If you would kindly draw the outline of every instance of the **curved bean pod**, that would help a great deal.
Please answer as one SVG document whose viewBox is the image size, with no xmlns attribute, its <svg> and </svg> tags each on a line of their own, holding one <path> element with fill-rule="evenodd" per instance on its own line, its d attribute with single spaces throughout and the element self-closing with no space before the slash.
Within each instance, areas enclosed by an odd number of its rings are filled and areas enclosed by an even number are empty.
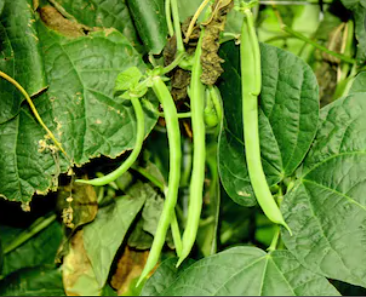
<svg viewBox="0 0 366 297">
<path fill-rule="evenodd" d="M 176 107 L 174 101 L 168 88 L 160 77 L 155 77 L 152 79 L 153 83 L 153 90 L 163 106 L 167 128 L 170 156 L 170 165 L 168 187 L 164 206 L 158 225 L 149 257 L 140 278 L 137 286 L 139 286 L 143 280 L 154 268 L 158 262 L 160 257 L 161 251 L 165 243 L 166 235 L 172 221 L 174 214 L 175 207 L 177 203 L 178 193 L 181 174 L 181 162 L 182 158 L 181 143 L 181 137 L 178 117 Z M 178 246 L 178 253 L 180 253 Z"/>
<path fill-rule="evenodd" d="M 195 242 L 196 237 L 199 225 L 202 208 L 205 173 L 206 147 L 206 141 L 205 133 L 206 133 L 204 116 L 205 104 L 205 87 L 201 81 L 202 68 L 200 59 L 201 55 L 202 38 L 201 37 L 196 49 L 192 73 L 190 91 L 193 139 L 194 152 L 193 157 L 193 167 L 190 188 L 190 197 L 187 222 L 186 228 L 183 235 L 183 250 L 177 265 L 178 267 L 189 255 Z M 201 33 L 203 37 L 204 32 L 204 28 Z"/>
<path fill-rule="evenodd" d="M 261 60 L 259 44 L 255 30 L 253 16 L 251 11 L 248 7 L 244 12 L 246 16 L 242 27 L 241 44 L 241 66 L 242 88 L 243 118 L 246 155 L 248 169 L 253 189 L 259 204 L 267 217 L 274 223 L 282 225 L 291 233 L 290 229 L 286 223 L 278 206 L 272 195 L 264 173 L 261 157 L 259 133 L 258 114 L 258 97 L 261 91 L 262 84 L 261 69 Z"/>
<path fill-rule="evenodd" d="M 117 179 L 130 169 L 137 159 L 140 153 L 142 148 L 145 135 L 145 123 L 144 114 L 139 98 L 132 98 L 131 101 L 135 111 L 137 120 L 137 133 L 135 146 L 132 152 L 122 165 L 117 169 L 111 173 L 105 176 L 91 180 L 77 180 L 74 182 L 78 183 L 89 184 L 95 186 L 103 186 L 109 184 Z"/>
</svg>

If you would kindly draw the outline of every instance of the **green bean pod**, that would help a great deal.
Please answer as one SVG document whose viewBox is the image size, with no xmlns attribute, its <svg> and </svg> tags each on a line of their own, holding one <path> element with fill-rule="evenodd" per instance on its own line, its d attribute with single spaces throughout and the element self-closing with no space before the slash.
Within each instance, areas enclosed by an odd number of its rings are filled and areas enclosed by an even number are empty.
<svg viewBox="0 0 366 297">
<path fill-rule="evenodd" d="M 139 280 L 138 285 L 143 281 L 154 268 L 158 262 L 160 257 L 161 251 L 165 243 L 167 232 L 171 224 L 177 202 L 181 171 L 181 162 L 182 158 L 181 143 L 181 137 L 178 117 L 176 107 L 173 99 L 169 90 L 161 78 L 159 76 L 152 78 L 153 84 L 153 90 L 163 106 L 165 117 L 169 144 L 170 158 L 170 165 L 168 187 L 164 206 L 158 225 L 151 250 L 147 262 Z M 179 254 L 180 247 L 176 247 Z"/>
<path fill-rule="evenodd" d="M 134 108 L 136 114 L 137 124 L 137 133 L 135 146 L 132 152 L 122 165 L 117 169 L 111 173 L 105 176 L 91 180 L 76 180 L 75 183 L 80 183 L 89 184 L 95 186 L 103 186 L 109 184 L 117 179 L 130 169 L 137 159 L 140 153 L 142 148 L 145 135 L 145 123 L 144 114 L 139 98 L 131 98 L 131 101 Z"/>
<path fill-rule="evenodd" d="M 223 116 L 223 112 L 221 95 L 219 90 L 218 90 L 216 86 L 209 86 L 206 91 L 206 98 L 205 117 L 205 121 L 207 126 L 210 127 L 215 127 L 221 123 Z"/>
<path fill-rule="evenodd" d="M 202 51 L 201 49 L 204 30 L 202 30 L 200 39 L 196 49 L 192 73 L 190 89 L 191 108 L 193 139 L 193 165 L 190 188 L 190 196 L 186 228 L 183 235 L 183 248 L 182 255 L 179 260 L 177 266 L 179 266 L 189 255 L 195 242 L 196 237 L 199 225 L 202 208 L 205 174 L 206 147 L 205 136 L 206 132 L 204 115 L 205 105 L 205 87 L 201 81 L 202 68 L 200 59 Z"/>
<path fill-rule="evenodd" d="M 284 226 L 291 233 L 290 229 L 286 223 L 278 206 L 270 191 L 263 168 L 261 157 L 259 133 L 258 114 L 258 97 L 261 91 L 262 84 L 261 67 L 261 60 L 259 44 L 255 30 L 253 16 L 250 9 L 246 9 L 244 12 L 246 16 L 242 26 L 241 45 L 241 66 L 242 88 L 243 117 L 246 154 L 247 163 L 249 174 L 254 192 L 257 198 L 259 204 L 267 217 L 273 222 Z"/>
</svg>

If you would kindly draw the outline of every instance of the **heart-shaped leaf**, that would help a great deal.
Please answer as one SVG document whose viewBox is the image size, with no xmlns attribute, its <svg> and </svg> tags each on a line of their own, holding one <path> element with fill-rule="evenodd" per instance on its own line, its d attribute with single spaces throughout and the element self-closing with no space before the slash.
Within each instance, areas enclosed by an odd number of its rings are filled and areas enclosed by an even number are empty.
<svg viewBox="0 0 366 297">
<path fill-rule="evenodd" d="M 366 140 L 364 136 L 366 132 L 366 103 L 365 99 L 366 93 L 355 93 L 338 101 L 322 110 L 321 117 L 321 124 L 313 147 L 306 160 L 302 176 L 293 190 L 285 197 L 282 209 L 286 221 L 289 225 L 293 232 L 293 237 L 284 231 L 283 238 L 288 249 L 308 268 L 327 277 L 366 287 L 366 271 L 364 263 L 366 262 L 366 247 L 365 243 L 366 233 L 365 225 L 366 219 L 366 201 L 365 197 L 366 185 Z"/>
<path fill-rule="evenodd" d="M 135 144 L 136 132 L 136 118 L 131 104 L 113 96 L 116 76 L 121 72 L 133 66 L 137 66 L 144 71 L 145 66 L 140 56 L 125 37 L 117 31 L 101 31 L 75 39 L 68 39 L 39 24 L 39 35 L 41 39 L 49 85 L 49 90 L 35 101 L 37 109 L 47 125 L 60 140 L 72 161 L 79 166 L 94 158 L 104 155 L 115 158 L 125 151 L 133 148 Z M 46 142 L 45 133 L 25 106 L 21 111 L 19 116 L 0 126 L 0 194 L 11 200 L 15 200 L 25 202 L 29 201 L 35 192 L 45 193 L 56 183 L 59 174 L 68 170 L 64 162 L 60 162 L 58 157 L 46 151 L 40 151 L 39 143 Z M 145 113 L 146 118 L 145 125 L 147 135 L 156 123 L 157 116 L 151 109 L 151 102 Z"/>
<path fill-rule="evenodd" d="M 178 275 L 178 277 L 170 286 L 159 293 L 159 296 L 339 296 L 337 290 L 323 277 L 305 268 L 287 251 L 278 251 L 268 254 L 259 249 L 251 247 L 237 247 L 197 262 Z"/>
<path fill-rule="evenodd" d="M 319 114 L 318 86 L 314 75 L 310 67 L 297 57 L 285 51 L 268 45 L 261 44 L 263 85 L 260 100 L 260 106 L 259 119 L 262 159 L 265 172 L 270 185 L 275 185 L 286 177 L 291 176 L 302 161 L 308 151 L 315 136 Z M 225 190 L 234 201 L 245 206 L 251 206 L 255 204 L 255 200 L 246 166 L 245 151 L 243 136 L 242 107 L 240 67 L 240 55 L 239 48 L 232 43 L 228 43 L 221 49 L 221 56 L 225 59 L 224 72 L 220 86 L 223 99 L 225 114 L 225 120 L 219 143 L 219 168 L 221 177 Z"/>
</svg>

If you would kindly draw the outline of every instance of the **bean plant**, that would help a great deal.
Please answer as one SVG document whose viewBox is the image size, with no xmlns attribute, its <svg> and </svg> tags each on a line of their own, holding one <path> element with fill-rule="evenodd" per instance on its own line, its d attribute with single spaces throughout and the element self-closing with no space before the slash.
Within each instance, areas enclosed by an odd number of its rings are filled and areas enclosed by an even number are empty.
<svg viewBox="0 0 366 297">
<path fill-rule="evenodd" d="M 184 0 L 0 0 L 0 296 L 341 296 L 363 296 L 366 291 L 366 199 L 366 1 L 356 0 Z"/>
</svg>

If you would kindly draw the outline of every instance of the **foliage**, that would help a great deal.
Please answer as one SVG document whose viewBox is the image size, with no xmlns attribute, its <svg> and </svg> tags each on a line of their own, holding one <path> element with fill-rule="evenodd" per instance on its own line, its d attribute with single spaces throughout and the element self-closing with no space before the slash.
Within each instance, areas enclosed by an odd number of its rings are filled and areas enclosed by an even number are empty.
<svg viewBox="0 0 366 297">
<path fill-rule="evenodd" d="M 286 2 L 276 1 L 276 5 L 235 0 L 40 0 L 0 0 L 0 272 L 0 296 L 115 296 L 119 295 L 166 296 L 278 296 L 331 296 L 364 294 L 366 287 L 365 255 L 366 189 L 366 71 L 366 0 Z M 253 148 L 264 171 L 263 179 L 252 171 Z M 258 184 L 269 190 L 265 206 Z M 96 178 L 103 180 L 98 186 L 84 185 Z M 285 223 L 272 219 L 275 211 L 283 216 Z M 138 158 L 126 164 L 131 150 Z M 37 111 L 50 132 L 40 125 Z M 254 104 L 249 113 L 247 109 L 249 98 Z M 23 96 L 28 93 L 34 106 Z"/>
</svg>

